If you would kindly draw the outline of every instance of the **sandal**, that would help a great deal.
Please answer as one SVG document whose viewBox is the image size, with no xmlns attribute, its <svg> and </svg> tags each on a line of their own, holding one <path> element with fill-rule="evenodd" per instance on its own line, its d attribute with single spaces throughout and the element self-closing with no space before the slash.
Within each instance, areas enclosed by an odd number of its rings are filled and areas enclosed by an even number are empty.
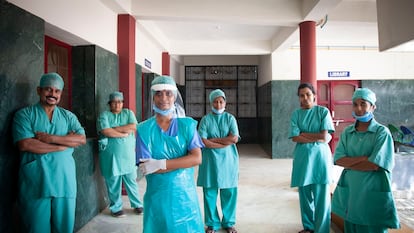
<svg viewBox="0 0 414 233">
<path fill-rule="evenodd" d="M 299 233 L 314 233 L 314 231 L 313 230 L 309 230 L 305 229 L 298 232 Z"/>
<path fill-rule="evenodd" d="M 236 228 L 232 226 L 232 227 L 225 228 L 226 232 L 229 233 L 237 233 L 237 232 Z"/>
<path fill-rule="evenodd" d="M 208 226 L 205 231 L 205 233 L 217 233 L 215 231 L 212 227 Z"/>
</svg>

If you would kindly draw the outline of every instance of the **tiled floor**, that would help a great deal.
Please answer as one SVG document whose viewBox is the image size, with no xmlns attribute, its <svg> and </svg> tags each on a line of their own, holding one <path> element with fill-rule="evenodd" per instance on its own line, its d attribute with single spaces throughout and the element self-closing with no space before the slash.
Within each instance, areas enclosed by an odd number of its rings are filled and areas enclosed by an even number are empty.
<svg viewBox="0 0 414 233">
<path fill-rule="evenodd" d="M 299 210 L 298 195 L 296 189 L 290 188 L 290 180 L 292 159 L 270 159 L 262 149 L 257 145 L 238 144 L 240 156 L 240 171 L 239 194 L 236 227 L 239 233 L 296 233 L 302 229 Z M 128 197 L 124 197 L 124 209 L 127 215 L 125 218 L 117 218 L 111 217 L 107 209 L 93 219 L 76 233 L 138 233 L 142 232 L 142 215 L 136 215 L 129 207 Z M 402 221 L 414 222 L 413 216 L 414 208 L 414 203 L 408 202 L 406 198 L 398 201 Z M 140 194 L 143 195 L 146 185 L 145 178 L 139 181 Z M 200 203 L 202 203 L 202 189 L 198 188 Z M 341 232 L 333 226 L 331 232 Z M 221 229 L 220 233 L 226 232 Z"/>
</svg>

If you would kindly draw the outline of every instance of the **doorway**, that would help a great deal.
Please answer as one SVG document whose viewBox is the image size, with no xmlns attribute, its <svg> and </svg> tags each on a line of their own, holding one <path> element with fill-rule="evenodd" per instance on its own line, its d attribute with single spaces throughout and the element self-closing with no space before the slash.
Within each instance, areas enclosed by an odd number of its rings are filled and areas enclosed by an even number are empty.
<svg viewBox="0 0 414 233">
<path fill-rule="evenodd" d="M 64 88 L 62 92 L 61 99 L 59 105 L 60 106 L 66 109 L 71 110 L 72 105 L 71 100 L 71 77 L 72 73 L 71 66 L 71 55 L 71 46 L 61 41 L 45 36 L 45 45 L 44 68 L 45 73 L 51 72 L 55 72 L 59 74 L 62 78 L 64 82 Z"/>
<path fill-rule="evenodd" d="M 349 125 L 354 122 L 352 115 L 352 96 L 356 88 L 360 87 L 360 81 L 354 80 L 344 80 L 336 81 L 322 80 L 317 82 L 317 102 L 319 105 L 327 107 L 330 110 L 335 128 L 335 131 L 332 135 L 332 139 L 330 145 L 332 152 L 334 152 L 335 148 L 341 134 L 345 127 Z"/>
</svg>

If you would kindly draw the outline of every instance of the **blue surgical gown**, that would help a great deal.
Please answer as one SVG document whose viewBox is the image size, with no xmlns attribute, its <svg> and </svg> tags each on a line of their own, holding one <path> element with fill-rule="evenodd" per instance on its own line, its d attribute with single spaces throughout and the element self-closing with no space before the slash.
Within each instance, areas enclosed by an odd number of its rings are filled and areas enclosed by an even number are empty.
<svg viewBox="0 0 414 233">
<path fill-rule="evenodd" d="M 291 182 L 291 187 L 306 186 L 312 184 L 328 184 L 332 182 L 332 169 L 333 165 L 332 158 L 332 154 L 328 143 L 324 142 L 314 142 L 312 143 L 296 143 L 294 154 Z M 289 138 L 296 136 L 303 132 L 306 133 L 318 133 L 323 130 L 326 130 L 330 133 L 334 132 L 334 128 L 329 110 L 325 107 L 316 105 L 309 109 L 298 109 L 293 112 L 291 119 L 289 133 Z"/>
<path fill-rule="evenodd" d="M 147 186 L 144 198 L 144 233 L 200 233 L 204 232 L 204 228 L 194 178 L 194 168 L 183 168 L 164 173 L 154 174 L 150 174 L 146 176 Z M 187 155 L 188 151 L 197 148 L 202 148 L 203 144 L 196 130 L 197 122 L 191 118 L 173 118 L 169 128 L 165 133 L 158 125 L 154 116 L 138 125 L 137 144 L 137 158 L 172 159 Z"/>
<path fill-rule="evenodd" d="M 366 132 L 357 132 L 354 124 L 347 127 L 342 133 L 334 154 L 335 161 L 346 156 L 368 156 L 368 160 L 380 167 L 378 171 L 360 171 L 348 169 L 344 169 L 339 180 L 333 196 L 332 205 L 332 211 L 341 217 L 345 220 L 358 225 L 372 225 L 383 226 L 386 228 L 399 228 L 399 222 L 395 204 L 393 198 L 391 187 L 391 172 L 394 165 L 394 150 L 392 137 L 388 129 L 374 120 L 373 118 Z"/>
</svg>

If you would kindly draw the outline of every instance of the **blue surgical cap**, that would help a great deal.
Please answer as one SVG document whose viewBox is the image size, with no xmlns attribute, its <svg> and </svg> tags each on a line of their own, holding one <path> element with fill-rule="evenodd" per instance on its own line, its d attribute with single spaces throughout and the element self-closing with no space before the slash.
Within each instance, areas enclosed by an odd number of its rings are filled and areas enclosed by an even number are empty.
<svg viewBox="0 0 414 233">
<path fill-rule="evenodd" d="M 225 94 L 222 90 L 218 89 L 216 89 L 212 91 L 209 96 L 210 103 L 214 103 L 212 102 L 218 97 L 223 97 L 225 101 L 225 98 L 226 100 Z"/>
<path fill-rule="evenodd" d="M 156 91 L 169 90 L 173 91 L 174 96 L 177 98 L 177 93 L 178 93 L 176 84 L 173 78 L 169 76 L 157 76 L 151 83 L 151 91 L 152 97 Z"/>
<path fill-rule="evenodd" d="M 61 76 L 57 73 L 47 73 L 42 75 L 40 80 L 39 87 L 43 88 L 44 87 L 52 87 L 56 88 L 60 90 L 63 90 L 64 84 L 64 82 Z"/>
<path fill-rule="evenodd" d="M 177 91 L 176 83 L 175 82 L 173 78 L 169 76 L 157 76 L 151 83 L 151 90 L 156 91 L 168 90 Z"/>
<path fill-rule="evenodd" d="M 109 96 L 109 101 L 112 101 L 116 99 L 119 100 L 123 101 L 124 100 L 123 95 L 123 93 L 121 92 L 116 91 L 116 92 L 111 93 Z"/>
<path fill-rule="evenodd" d="M 352 99 L 353 103 L 356 99 L 361 99 L 365 100 L 369 102 L 373 105 L 375 105 L 376 101 L 376 96 L 374 92 L 367 88 L 357 88 L 354 93 Z"/>
</svg>

